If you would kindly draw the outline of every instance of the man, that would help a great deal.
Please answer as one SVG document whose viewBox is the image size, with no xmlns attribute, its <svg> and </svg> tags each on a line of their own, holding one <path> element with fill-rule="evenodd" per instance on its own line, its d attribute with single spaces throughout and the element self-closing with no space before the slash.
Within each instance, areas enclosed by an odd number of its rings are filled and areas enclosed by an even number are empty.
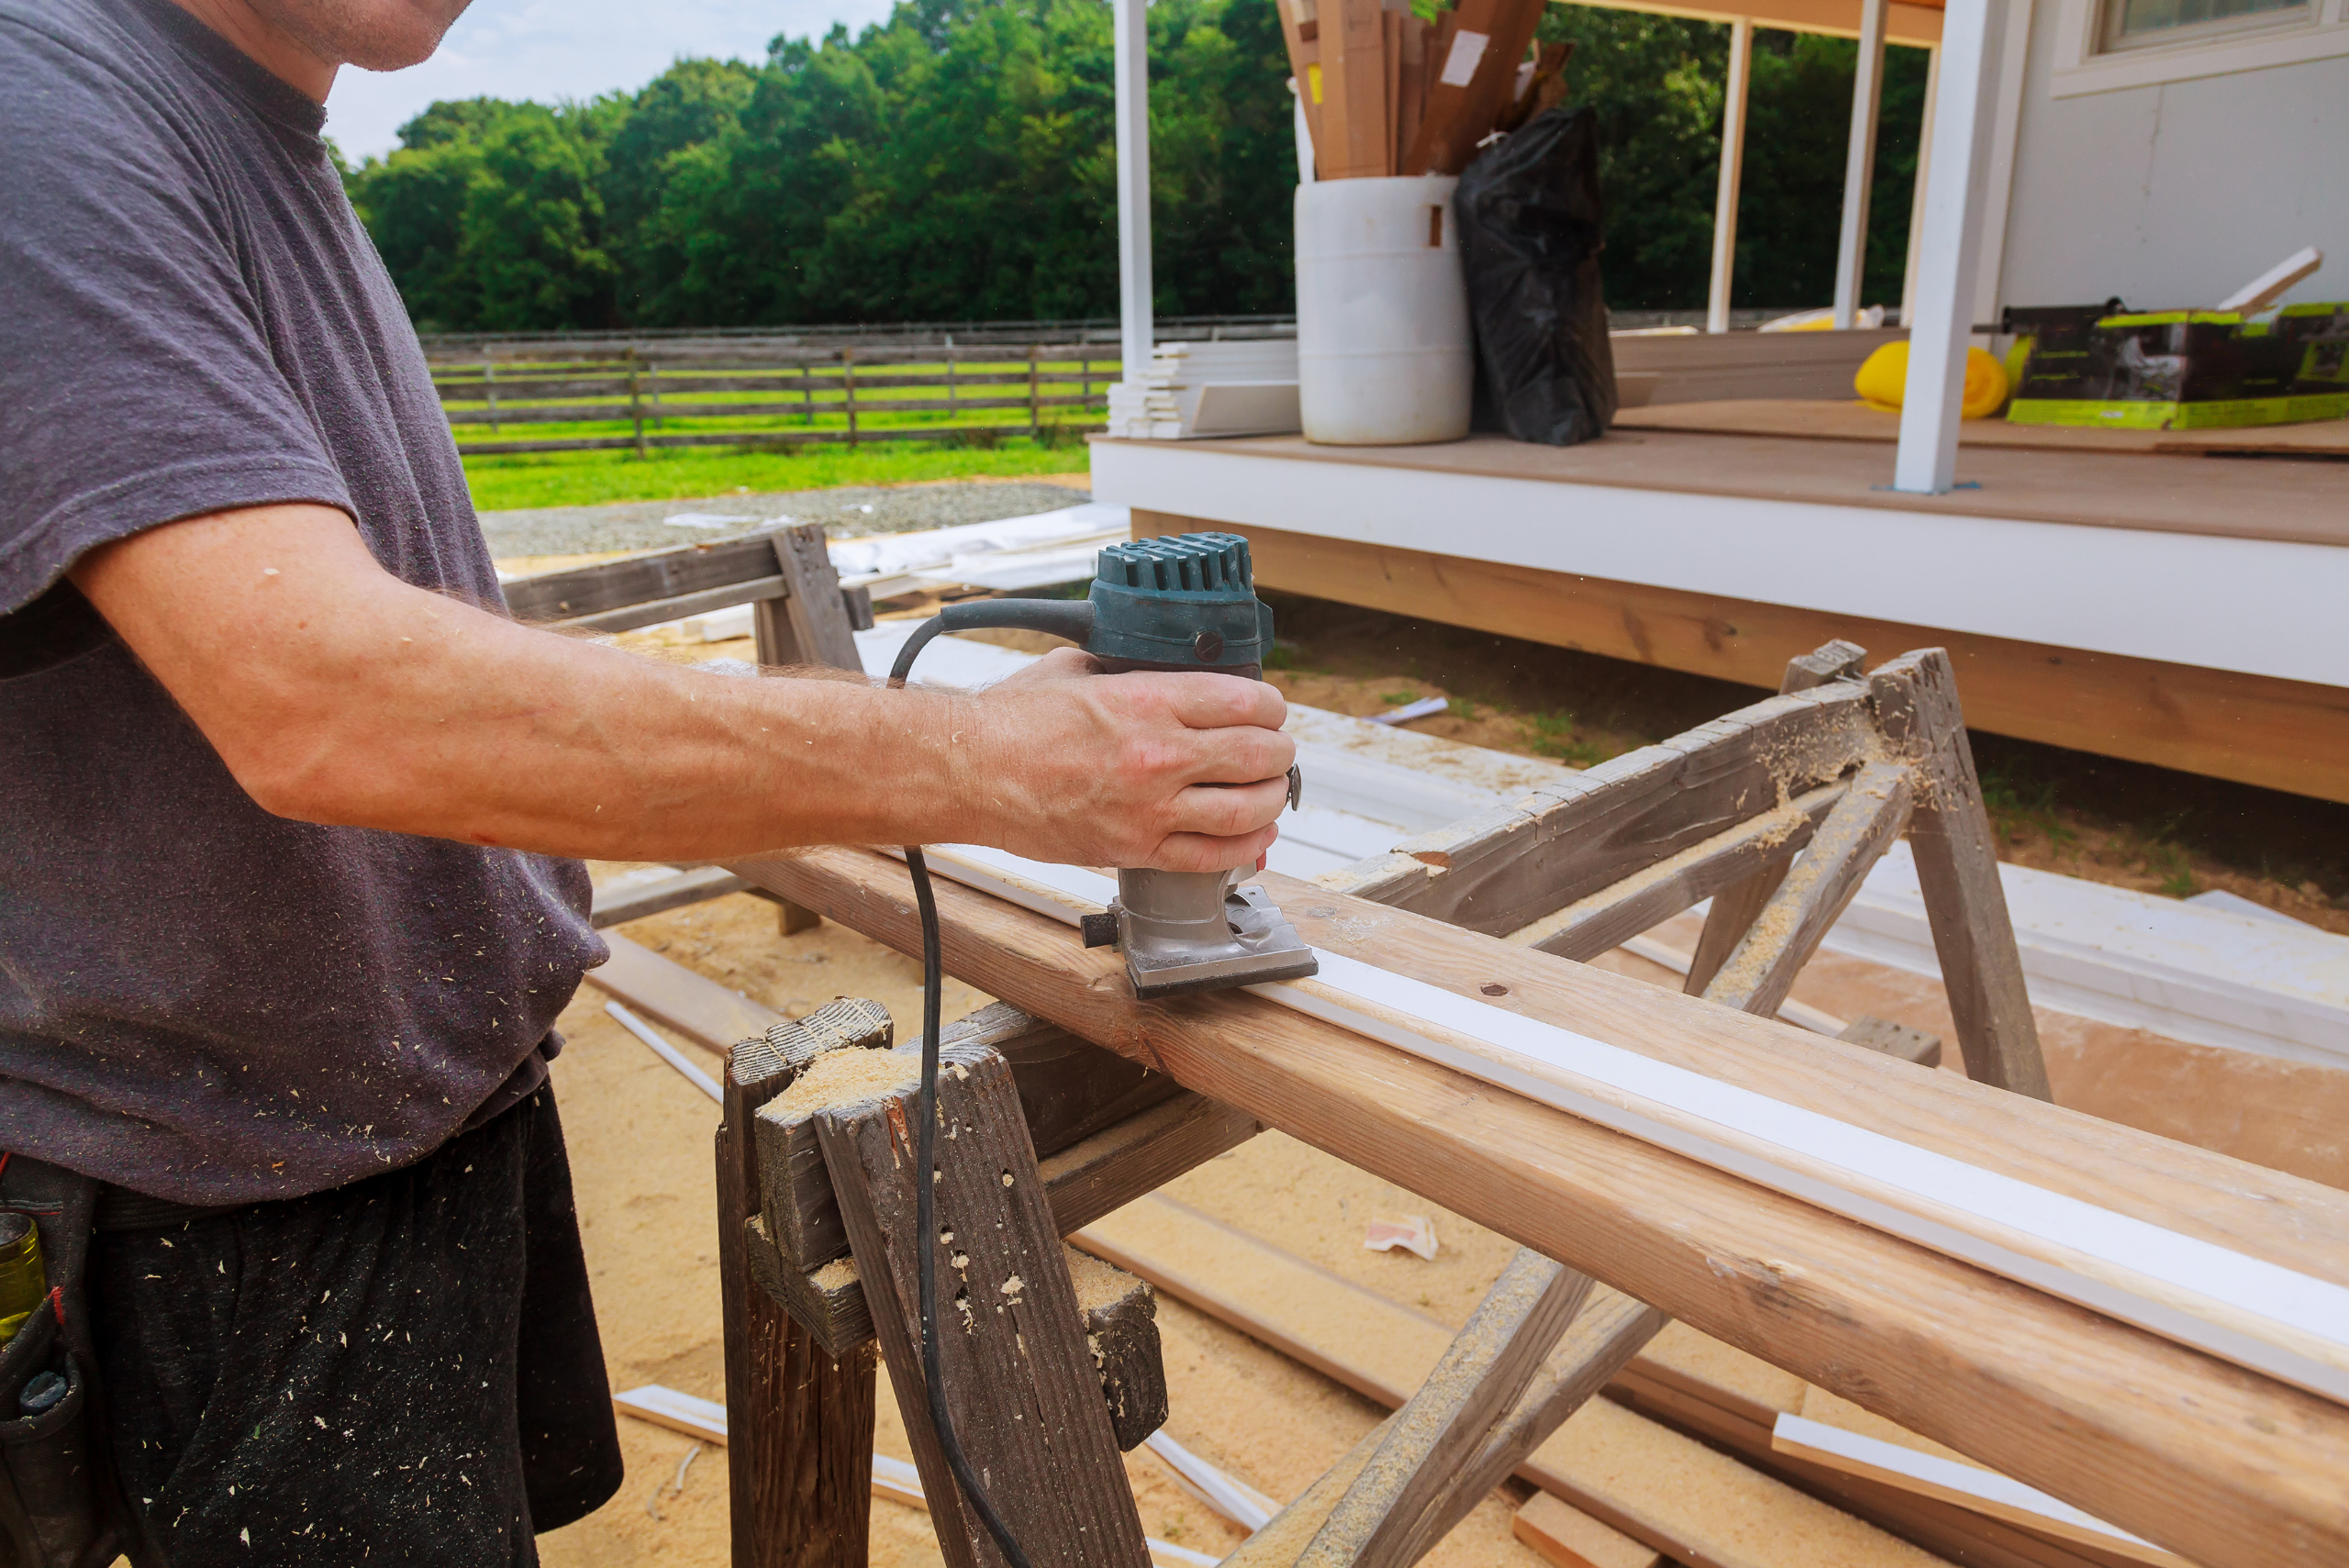
<svg viewBox="0 0 2349 1568">
<path fill-rule="evenodd" d="M 1072 652 L 975 697 L 817 680 L 730 680 L 654 663 L 509 622 L 417 345 L 319 139 L 338 67 L 396 68 L 426 58 L 465 0 L 0 0 L 0 1150 L 103 1182 L 87 1278 L 114 1464 L 150 1538 L 143 1559 L 174 1563 L 530 1562 L 532 1536 L 601 1503 L 619 1479 L 546 1062 L 561 1043 L 548 1027 L 602 949 L 576 858 L 698 859 L 822 842 L 982 841 L 1042 859 L 1197 870 L 1253 862 L 1272 839 L 1291 753 L 1272 688 L 1218 675 L 1097 676 Z"/>
</svg>

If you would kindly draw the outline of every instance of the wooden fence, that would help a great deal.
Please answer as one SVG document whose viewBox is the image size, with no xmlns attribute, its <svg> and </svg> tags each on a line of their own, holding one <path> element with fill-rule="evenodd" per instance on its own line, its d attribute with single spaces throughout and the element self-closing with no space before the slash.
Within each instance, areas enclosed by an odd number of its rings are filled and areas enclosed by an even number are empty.
<svg viewBox="0 0 2349 1568">
<path fill-rule="evenodd" d="M 704 339 L 628 350 L 617 358 L 540 361 L 495 359 L 434 364 L 435 387 L 466 455 L 711 446 L 747 446 L 915 439 L 984 442 L 1009 435 L 1052 438 L 1101 428 L 1108 385 L 1119 375 L 1117 346 L 1085 342 L 963 348 L 849 346 L 744 351 L 743 346 Z"/>
</svg>

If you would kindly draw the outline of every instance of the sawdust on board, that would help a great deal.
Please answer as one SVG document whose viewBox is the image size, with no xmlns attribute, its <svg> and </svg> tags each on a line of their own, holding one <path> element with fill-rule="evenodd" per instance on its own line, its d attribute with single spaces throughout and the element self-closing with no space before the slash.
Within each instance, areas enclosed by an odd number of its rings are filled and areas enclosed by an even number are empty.
<svg viewBox="0 0 2349 1568">
<path fill-rule="evenodd" d="M 792 1119 L 823 1108 L 846 1106 L 873 1099 L 915 1084 L 919 1077 L 920 1061 L 918 1050 L 835 1050 L 822 1055 L 770 1104 L 774 1116 Z"/>
<path fill-rule="evenodd" d="M 1114 1305 L 1139 1288 L 1147 1294 L 1149 1287 L 1134 1276 L 1099 1259 L 1063 1244 L 1063 1250 L 1080 1312 L 1087 1313 Z"/>
<path fill-rule="evenodd" d="M 826 1263 L 812 1273 L 810 1282 L 818 1291 L 827 1294 L 839 1291 L 856 1282 L 859 1276 L 852 1258 L 844 1256 Z"/>
</svg>

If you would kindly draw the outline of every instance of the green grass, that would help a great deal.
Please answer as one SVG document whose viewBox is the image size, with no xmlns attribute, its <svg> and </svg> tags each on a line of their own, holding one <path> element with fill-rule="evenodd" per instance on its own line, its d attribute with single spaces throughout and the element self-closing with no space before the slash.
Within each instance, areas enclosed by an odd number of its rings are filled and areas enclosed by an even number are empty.
<svg viewBox="0 0 2349 1568">
<path fill-rule="evenodd" d="M 1578 737 L 1575 714 L 1563 712 L 1552 714 L 1537 713 L 1526 715 L 1524 721 L 1531 733 L 1526 743 L 1535 754 L 1564 762 L 1577 767 L 1587 768 L 1606 760 L 1609 754 L 1603 744 Z"/>
<path fill-rule="evenodd" d="M 484 511 L 921 482 L 961 478 L 1083 473 L 1088 462 L 1082 444 L 1038 442 L 1023 436 L 1002 439 L 990 450 L 899 440 L 854 449 L 829 445 L 794 452 L 740 449 L 655 449 L 645 458 L 622 450 L 469 457 L 464 464 L 475 507 Z"/>
<path fill-rule="evenodd" d="M 1400 706 L 1417 700 L 1419 694 L 1415 691 L 1406 690 L 1382 694 L 1381 700 L 1392 706 Z"/>
</svg>

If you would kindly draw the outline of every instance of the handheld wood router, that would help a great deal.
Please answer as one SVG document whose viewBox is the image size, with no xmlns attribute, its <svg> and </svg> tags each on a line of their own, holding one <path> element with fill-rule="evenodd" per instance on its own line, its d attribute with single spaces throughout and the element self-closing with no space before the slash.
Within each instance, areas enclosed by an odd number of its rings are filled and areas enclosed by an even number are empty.
<svg viewBox="0 0 2349 1568">
<path fill-rule="evenodd" d="M 1211 531 L 1115 544 L 1100 551 L 1096 577 L 1085 600 L 992 599 L 952 605 L 920 628 L 900 654 L 892 680 L 902 680 L 922 645 L 940 632 L 978 628 L 1021 628 L 1057 634 L 1078 643 L 1111 673 L 1139 671 L 1220 673 L 1258 679 L 1273 639 L 1273 611 L 1255 595 L 1247 540 L 1239 535 Z M 1260 889 L 1238 885 L 1253 865 L 1191 873 L 1119 868 L 1118 901 L 1102 916 L 1088 918 L 1082 929 L 1087 946 L 1116 945 L 1123 952 L 1137 996 L 1146 998 L 1308 976 L 1318 969 L 1311 951 Z M 1302 778 L 1291 768 L 1290 806 L 1298 804 Z"/>
<path fill-rule="evenodd" d="M 1255 597 L 1247 541 L 1220 532 L 1179 535 L 1112 546 L 1099 552 L 1096 581 L 1085 601 L 1001 599 L 951 605 L 909 637 L 894 663 L 889 684 L 902 687 L 922 647 L 945 630 L 1020 627 L 1058 634 L 1078 643 L 1112 674 L 1134 671 L 1212 672 L 1257 678 L 1272 640 L 1273 613 Z M 1136 995 L 1144 998 L 1308 976 L 1319 971 L 1314 954 L 1259 889 L 1236 886 L 1253 866 L 1196 873 L 1119 868 L 1118 901 L 1083 927 L 1086 946 L 1115 944 L 1123 951 Z M 921 849 L 906 846 L 923 941 L 924 987 L 916 1169 L 933 1177 L 917 1181 L 917 1237 L 940 1235 L 935 1209 L 936 1093 L 942 993 L 942 947 L 934 895 Z M 918 1290 L 924 1378 L 931 1418 L 950 1470 L 1012 1568 L 1032 1568 L 960 1444 L 944 1396 L 937 1329 L 937 1246 L 924 1245 L 918 1252 Z M 1298 802 L 1301 777 L 1293 766 L 1288 779 L 1291 807 Z"/>
</svg>

